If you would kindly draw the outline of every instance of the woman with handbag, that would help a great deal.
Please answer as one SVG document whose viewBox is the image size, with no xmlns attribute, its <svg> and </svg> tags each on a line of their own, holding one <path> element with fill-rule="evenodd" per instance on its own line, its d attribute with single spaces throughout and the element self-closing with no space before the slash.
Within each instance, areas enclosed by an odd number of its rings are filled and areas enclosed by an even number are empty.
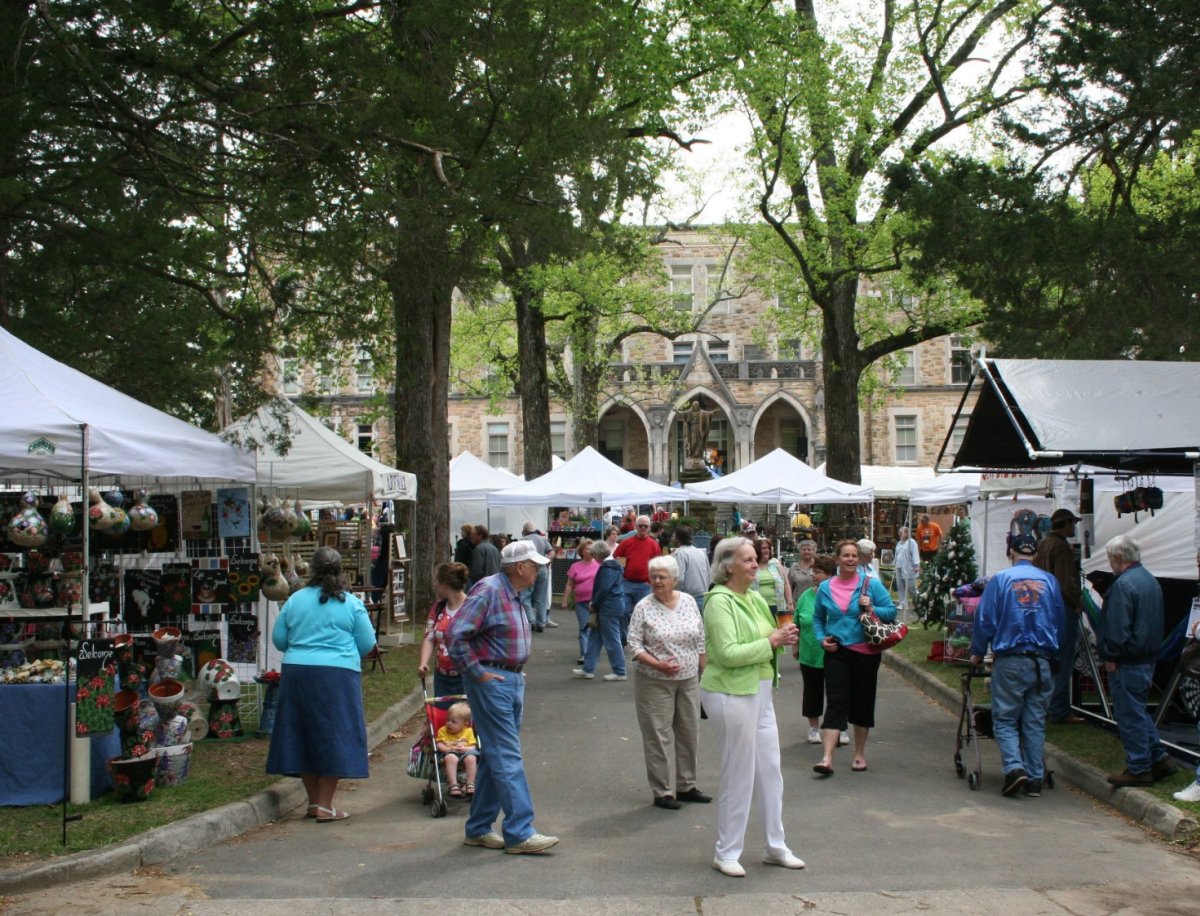
<svg viewBox="0 0 1200 916">
<path fill-rule="evenodd" d="M 713 586 L 705 598 L 706 667 L 701 680 L 701 700 L 720 747 L 721 773 L 717 810 L 718 826 L 713 868 L 733 878 L 746 875 L 740 863 L 752 800 L 758 809 L 766 841 L 765 863 L 795 869 L 804 868 L 804 862 L 793 854 L 786 844 L 782 819 L 784 793 L 778 732 L 773 703 L 773 691 L 778 682 L 778 654 L 798 642 L 798 629 L 793 623 L 777 627 L 762 596 L 751 588 L 758 573 L 757 552 L 752 540 L 733 536 L 722 541 L 714 553 L 711 575 Z"/>
<path fill-rule="evenodd" d="M 712 800 L 695 786 L 699 728 L 699 680 L 705 665 L 705 638 L 703 621 L 693 596 L 677 589 L 678 567 L 674 557 L 662 556 L 651 559 L 648 565 L 651 593 L 635 605 L 628 632 L 629 650 L 635 666 L 635 702 L 642 739 L 648 779 L 654 796 L 654 805 L 671 811 L 681 808 L 680 801 L 706 803 Z"/>
<path fill-rule="evenodd" d="M 606 649 L 612 671 L 602 678 L 607 681 L 626 681 L 627 677 L 621 637 L 621 624 L 625 614 L 624 571 L 618 562 L 610 556 L 611 549 L 605 540 L 591 544 L 591 556 L 600 564 L 592 581 L 592 594 L 589 602 L 590 616 L 596 618 L 596 625 L 589 637 L 582 667 L 573 669 L 573 677 L 593 680 L 601 646 Z"/>
<path fill-rule="evenodd" d="M 812 622 L 813 633 L 825 651 L 825 687 L 827 703 L 821 733 L 824 756 L 812 769 L 822 776 L 833 776 L 833 755 L 840 733 L 853 724 L 855 752 L 851 769 L 856 772 L 866 771 L 865 747 L 870 728 L 874 727 L 874 712 L 881 648 L 872 645 L 864 629 L 863 618 L 887 622 L 895 621 L 896 609 L 886 588 L 874 577 L 860 573 L 858 543 L 853 540 L 842 540 L 835 547 L 837 575 L 823 582 L 817 589 Z"/>
<path fill-rule="evenodd" d="M 577 549 L 578 560 L 569 567 L 563 598 L 562 607 L 566 611 L 573 600 L 579 628 L 579 638 L 580 654 L 577 664 L 584 664 L 589 637 L 592 632 L 588 625 L 590 614 L 589 604 L 591 599 L 594 579 L 599 567 L 591 552 L 593 541 L 584 537 L 578 544 Z"/>
</svg>

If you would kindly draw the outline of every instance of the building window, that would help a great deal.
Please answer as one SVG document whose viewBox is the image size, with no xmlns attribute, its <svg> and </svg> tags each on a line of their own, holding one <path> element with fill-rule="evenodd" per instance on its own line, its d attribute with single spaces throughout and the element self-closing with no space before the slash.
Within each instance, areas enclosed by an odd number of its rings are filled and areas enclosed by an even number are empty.
<svg viewBox="0 0 1200 916">
<path fill-rule="evenodd" d="M 333 392 L 333 379 L 330 373 L 328 364 L 322 364 L 320 368 L 320 373 L 318 377 L 318 393 L 327 394 Z"/>
<path fill-rule="evenodd" d="M 693 309 L 694 296 L 693 269 L 691 265 L 672 264 L 670 268 L 671 274 L 671 295 L 674 306 L 677 310 L 688 311 Z"/>
<path fill-rule="evenodd" d="M 727 362 L 729 358 L 729 343 L 725 342 L 709 341 L 706 345 L 710 358 L 715 362 Z"/>
<path fill-rule="evenodd" d="M 729 275 L 725 274 L 724 283 L 722 276 L 723 264 L 707 264 L 706 269 L 707 295 L 710 304 L 720 297 L 728 295 L 729 282 Z"/>
<path fill-rule="evenodd" d="M 600 426 L 599 449 L 602 456 L 617 465 L 623 467 L 623 456 L 625 436 L 625 423 L 621 418 L 604 419 Z"/>
<path fill-rule="evenodd" d="M 915 348 L 900 350 L 900 357 L 905 361 L 905 365 L 901 368 L 897 377 L 896 383 L 901 386 L 909 387 L 916 384 L 916 352 Z"/>
<path fill-rule="evenodd" d="M 803 350 L 802 341 L 797 338 L 780 341 L 778 354 L 780 360 L 801 360 L 803 357 Z"/>
<path fill-rule="evenodd" d="M 359 350 L 356 364 L 358 380 L 358 391 L 363 392 L 371 391 L 375 386 L 375 367 L 371 360 L 371 354 L 364 350 Z"/>
<path fill-rule="evenodd" d="M 552 454 L 565 459 L 566 457 L 566 439 L 567 425 L 565 421 L 552 421 L 550 424 L 550 437 Z"/>
<path fill-rule="evenodd" d="M 951 384 L 964 385 L 969 383 L 972 373 L 970 348 L 963 336 L 952 336 L 949 341 L 950 351 Z"/>
<path fill-rule="evenodd" d="M 488 439 L 488 461 L 491 467 L 509 468 L 509 425 L 505 423 L 487 423 Z"/>
<path fill-rule="evenodd" d="M 917 415 L 896 415 L 894 419 L 895 425 L 895 453 L 897 463 L 916 463 L 918 459 L 917 426 Z"/>
<path fill-rule="evenodd" d="M 368 454 L 372 454 L 374 446 L 374 424 L 360 423 L 356 424 L 357 436 L 357 446 L 360 451 Z"/>
<path fill-rule="evenodd" d="M 770 359 L 769 353 L 766 347 L 754 345 L 743 345 L 743 361 L 765 361 Z"/>
<path fill-rule="evenodd" d="M 970 418 L 970 414 L 965 412 L 954 419 L 945 449 L 945 459 L 950 460 L 954 458 L 961 447 Z"/>
<path fill-rule="evenodd" d="M 300 387 L 299 383 L 300 375 L 299 359 L 286 359 L 282 361 L 282 389 L 284 394 L 295 394 L 299 393 Z"/>
<path fill-rule="evenodd" d="M 673 354 L 672 361 L 676 364 L 682 364 L 687 362 L 691 357 L 695 345 L 694 342 L 681 342 L 677 341 L 673 343 Z"/>
</svg>

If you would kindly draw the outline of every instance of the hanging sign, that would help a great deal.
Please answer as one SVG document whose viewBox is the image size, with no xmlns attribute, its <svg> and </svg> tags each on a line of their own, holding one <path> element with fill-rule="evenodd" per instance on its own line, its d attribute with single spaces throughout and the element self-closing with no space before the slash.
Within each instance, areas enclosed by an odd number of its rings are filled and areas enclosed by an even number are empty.
<svg viewBox="0 0 1200 916">
<path fill-rule="evenodd" d="M 76 735 L 80 736 L 111 733 L 114 726 L 113 702 L 116 667 L 114 641 L 110 639 L 80 641 L 76 658 Z"/>
</svg>

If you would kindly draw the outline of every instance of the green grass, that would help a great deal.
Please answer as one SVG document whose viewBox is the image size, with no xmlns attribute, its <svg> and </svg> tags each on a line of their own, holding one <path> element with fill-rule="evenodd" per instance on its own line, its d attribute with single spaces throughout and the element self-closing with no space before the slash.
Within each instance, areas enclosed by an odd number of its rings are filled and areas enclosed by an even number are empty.
<svg viewBox="0 0 1200 916">
<path fill-rule="evenodd" d="M 68 805 L 69 814 L 83 814 L 83 820 L 67 824 L 67 846 L 62 845 L 61 805 L 0 808 L 0 867 L 9 867 L 118 843 L 134 835 L 250 796 L 279 779 L 264 773 L 268 741 L 251 739 L 230 742 L 200 741 L 194 747 L 187 786 L 157 789 L 147 802 L 119 804 L 111 792 L 86 805 Z M 385 655 L 386 672 L 365 670 L 363 676 L 364 713 L 369 723 L 410 692 L 417 683 L 416 669 L 419 657 L 419 646 L 393 648 Z"/>
<path fill-rule="evenodd" d="M 1118 736 L 1097 726 L 1049 724 L 1047 728 L 1047 740 L 1067 753 L 1106 772 L 1118 771 L 1124 768 L 1124 752 Z M 967 666 L 963 663 L 947 663 L 927 661 L 934 641 L 944 638 L 944 631 L 932 628 L 926 631 L 918 624 L 910 626 L 909 635 L 891 651 L 907 659 L 948 685 L 957 693 L 961 690 L 959 675 Z M 1153 796 L 1200 817 L 1200 804 L 1175 801 L 1172 795 L 1192 782 L 1196 778 L 1195 767 L 1181 765 L 1177 775 L 1146 788 Z M 982 681 L 974 681 L 973 686 L 974 703 L 981 705 L 991 703 L 989 691 L 984 688 Z"/>
</svg>

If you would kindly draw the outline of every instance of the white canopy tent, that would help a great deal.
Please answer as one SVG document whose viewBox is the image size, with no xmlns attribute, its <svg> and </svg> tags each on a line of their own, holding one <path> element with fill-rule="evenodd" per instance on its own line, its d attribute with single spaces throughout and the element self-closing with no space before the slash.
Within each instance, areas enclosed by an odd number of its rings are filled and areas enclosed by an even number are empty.
<svg viewBox="0 0 1200 916">
<path fill-rule="evenodd" d="M 450 496 L 450 527 L 452 538 L 456 538 L 463 524 L 479 524 L 486 520 L 488 529 L 509 533 L 519 533 L 525 521 L 532 521 L 540 528 L 544 528 L 545 512 L 533 512 L 517 507 L 489 509 L 487 503 L 488 494 L 520 485 L 523 479 L 502 468 L 493 468 L 470 452 L 463 452 L 450 462 L 449 492 Z"/>
<path fill-rule="evenodd" d="M 488 507 L 548 507 L 553 506 L 601 509 L 606 506 L 686 501 L 687 497 L 681 490 L 655 483 L 619 467 L 588 445 L 584 450 L 537 479 L 488 494 L 487 501 Z"/>
<path fill-rule="evenodd" d="M 945 506 L 972 502 L 979 499 L 981 474 L 969 472 L 962 472 L 938 476 L 912 488 L 909 495 L 910 504 L 920 506 Z"/>
<path fill-rule="evenodd" d="M 913 467 L 860 465 L 861 485 L 872 487 L 875 499 L 910 499 L 910 493 L 913 488 L 931 482 L 936 476 L 936 472 L 930 467 Z M 823 463 L 815 469 L 821 474 L 825 474 L 826 465 Z"/>
<path fill-rule="evenodd" d="M 362 452 L 295 405 L 275 403 L 237 421 L 222 431 L 222 436 L 234 441 L 257 444 L 259 485 L 297 492 L 307 503 L 359 504 L 371 499 L 416 501 L 417 481 L 415 475 L 390 467 Z M 273 443 L 285 438 L 290 439 L 290 444 L 281 455 L 282 446 Z"/>
<path fill-rule="evenodd" d="M 825 476 L 799 459 L 780 448 L 737 471 L 722 477 L 696 484 L 688 484 L 684 489 L 690 499 L 705 500 L 714 502 L 782 504 L 801 503 L 871 503 L 875 494 L 871 486 L 846 484 Z"/>
</svg>

